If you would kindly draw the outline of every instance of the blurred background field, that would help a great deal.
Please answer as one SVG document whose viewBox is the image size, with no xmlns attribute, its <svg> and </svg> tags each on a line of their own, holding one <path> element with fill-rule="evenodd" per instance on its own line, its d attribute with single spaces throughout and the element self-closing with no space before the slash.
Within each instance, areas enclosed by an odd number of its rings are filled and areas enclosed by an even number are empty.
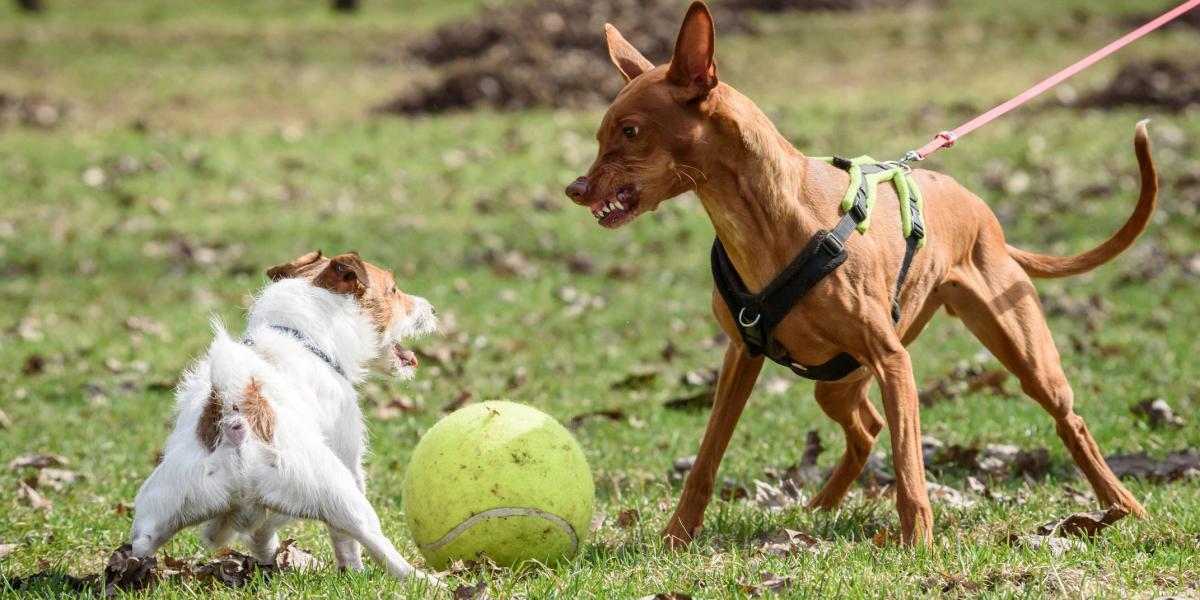
<svg viewBox="0 0 1200 600">
<path fill-rule="evenodd" d="M 210 314 L 239 330 L 248 298 L 264 284 L 264 268 L 310 250 L 351 250 L 396 270 L 404 289 L 428 297 L 444 316 L 445 332 L 420 343 L 424 367 L 413 385 L 375 380 L 362 393 L 371 437 L 369 494 L 401 552 L 417 558 L 403 524 L 400 485 L 411 446 L 449 404 L 497 397 L 528 402 L 572 424 L 593 465 L 600 501 L 592 542 L 576 562 L 555 569 L 451 574 L 452 585 L 486 583 L 496 597 L 623 597 L 672 592 L 708 597 L 769 592 L 808 596 L 957 594 L 1113 596 L 1200 594 L 1200 428 L 1196 291 L 1200 273 L 1200 13 L 1150 36 L 937 156 L 926 165 L 961 180 L 990 203 L 1014 245 L 1054 254 L 1088 249 L 1116 229 L 1133 207 L 1138 182 L 1131 146 L 1134 122 L 1147 116 L 1161 183 L 1160 208 L 1145 238 L 1118 260 L 1090 275 L 1038 284 L 1080 411 L 1106 454 L 1176 455 L 1179 469 L 1129 459 L 1129 484 L 1153 517 L 1121 521 L 1087 544 L 1058 555 L 1017 542 L 1045 520 L 1096 507 L 1063 488 L 1086 489 L 1044 413 L 958 323 L 940 316 L 912 347 L 933 480 L 970 502 L 936 501 L 936 548 L 917 552 L 871 543 L 898 526 L 886 489 L 856 493 L 837 515 L 807 515 L 788 498 L 783 479 L 810 495 L 842 451 L 841 431 L 812 402 L 810 384 L 768 365 L 723 466 L 727 499 L 713 501 L 702 538 L 683 554 L 664 553 L 655 538 L 679 491 L 678 459 L 694 454 L 708 414 L 703 405 L 724 345 L 709 311 L 708 249 L 713 231 L 694 197 L 681 197 L 619 232 L 604 231 L 560 192 L 595 156 L 594 128 L 621 79 L 604 58 L 601 25 L 610 19 L 656 62 L 666 61 L 686 1 L 363 1 L 357 12 L 341 13 L 316 0 L 232 1 L 44 0 L 40 14 L 0 2 L 0 448 L 3 465 L 28 453 L 60 455 L 73 478 L 18 465 L 0 471 L 0 568 L 5 594 L 69 591 L 69 579 L 32 574 L 97 573 L 128 532 L 132 499 L 167 434 L 176 377 L 208 343 Z M 756 100 L 804 153 L 894 157 L 1014 94 L 1173 5 L 1159 1 L 717 0 L 719 77 Z M 285 532 L 316 555 L 320 569 L 252 583 L 257 594 L 336 596 L 403 591 L 379 571 L 337 575 L 321 527 L 298 523 Z M 755 539 L 787 527 L 820 539 L 818 550 L 772 552 Z M 155 593 L 182 596 L 232 593 L 215 581 L 166 577 Z M 209 560 L 195 532 L 185 532 L 163 550 L 187 561 Z M 826 449 L 806 477 L 792 477 L 811 429 Z M 1176 417 L 1152 419 L 1134 406 L 1163 399 Z M 1024 459 L 986 463 L 1003 445 L 1025 450 Z M 890 460 L 885 433 L 877 481 L 886 481 Z M 973 492 L 969 476 L 989 485 L 989 496 Z"/>
</svg>

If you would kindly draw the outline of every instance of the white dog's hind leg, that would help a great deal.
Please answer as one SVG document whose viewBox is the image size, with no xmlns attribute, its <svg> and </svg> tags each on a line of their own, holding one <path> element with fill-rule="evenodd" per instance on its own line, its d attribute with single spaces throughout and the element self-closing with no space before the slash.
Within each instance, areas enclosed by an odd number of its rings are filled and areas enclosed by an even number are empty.
<svg viewBox="0 0 1200 600">
<path fill-rule="evenodd" d="M 361 548 L 358 542 L 352 537 L 331 527 L 328 527 L 331 542 L 338 568 L 344 570 L 361 571 L 363 567 L 361 556 Z"/>
<path fill-rule="evenodd" d="M 397 551 L 393 545 L 383 534 L 377 514 L 359 488 L 351 471 L 327 447 L 308 444 L 301 456 L 292 457 L 297 461 L 290 465 L 281 464 L 260 478 L 261 497 L 273 510 L 301 518 L 316 518 L 322 520 L 331 528 L 360 542 L 377 562 L 386 567 L 390 574 L 401 579 L 414 576 L 431 581 L 437 580 L 418 572 Z"/>
</svg>

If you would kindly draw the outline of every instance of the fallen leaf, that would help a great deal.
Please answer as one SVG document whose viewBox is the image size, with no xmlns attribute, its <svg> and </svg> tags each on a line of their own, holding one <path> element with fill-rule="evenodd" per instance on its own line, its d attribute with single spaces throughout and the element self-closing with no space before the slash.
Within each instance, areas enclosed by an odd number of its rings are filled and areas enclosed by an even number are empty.
<svg viewBox="0 0 1200 600">
<path fill-rule="evenodd" d="M 281 542 L 276 551 L 274 558 L 276 567 L 280 570 L 290 570 L 303 573 L 317 567 L 317 561 L 311 552 L 296 545 L 296 540 L 291 537 Z"/>
<path fill-rule="evenodd" d="M 882 548 L 887 546 L 891 538 L 888 528 L 878 530 L 871 538 L 871 542 L 874 546 Z"/>
<path fill-rule="evenodd" d="M 567 422 L 566 428 L 570 430 L 575 430 L 591 420 L 601 419 L 618 422 L 626 420 L 626 415 L 623 411 L 617 410 L 598 410 L 591 412 L 574 416 Z"/>
<path fill-rule="evenodd" d="M 803 503 L 805 499 L 800 489 L 792 479 L 783 479 L 777 486 L 761 480 L 754 480 L 754 491 L 751 503 L 756 507 L 773 511 L 781 511 Z"/>
<path fill-rule="evenodd" d="M 605 512 L 597 510 L 593 515 L 590 523 L 589 530 L 590 533 L 594 534 L 600 530 L 607 518 L 607 514 Z"/>
<path fill-rule="evenodd" d="M 118 591 L 132 591 L 146 589 L 154 583 L 154 570 L 157 562 L 154 557 L 137 557 L 133 555 L 131 545 L 125 543 L 110 555 L 104 571 L 104 579 L 105 595 L 110 597 L 116 595 Z"/>
<path fill-rule="evenodd" d="M 452 595 L 455 600 L 480 600 L 488 598 L 487 589 L 487 581 L 480 581 L 473 585 L 460 584 L 453 590 Z"/>
<path fill-rule="evenodd" d="M 414 399 L 406 395 L 402 395 L 391 399 L 379 405 L 375 412 L 376 416 L 381 420 L 390 420 L 406 414 L 416 414 L 421 412 L 420 407 Z"/>
<path fill-rule="evenodd" d="M 567 259 L 567 270 L 572 273 L 585 275 L 594 273 L 596 269 L 595 263 L 588 254 L 581 252 L 576 252 Z"/>
<path fill-rule="evenodd" d="M 13 459 L 8 465 L 9 470 L 15 472 L 25 468 L 42 469 L 47 467 L 62 466 L 69 464 L 69 461 L 64 457 L 52 454 L 26 454 Z"/>
<path fill-rule="evenodd" d="M 1059 537 L 1052 537 L 1040 535 L 1022 535 L 1017 540 L 1019 544 L 1035 549 L 1040 549 L 1044 548 L 1048 549 L 1051 555 L 1055 557 L 1059 557 L 1071 551 L 1078 550 L 1086 550 L 1087 546 L 1079 540 Z"/>
<path fill-rule="evenodd" d="M 658 370 L 649 370 L 651 371 L 637 372 L 628 374 L 625 378 L 611 385 L 612 390 L 628 390 L 643 389 L 648 387 L 656 381 L 659 375 Z"/>
<path fill-rule="evenodd" d="M 0 559 L 4 558 L 17 548 L 19 546 L 16 544 L 10 544 L 6 543 L 4 544 L 0 544 Z"/>
<path fill-rule="evenodd" d="M 455 399 L 445 405 L 441 410 L 442 415 L 454 412 L 463 406 L 471 402 L 474 396 L 473 388 L 467 388 L 463 388 Z"/>
<path fill-rule="evenodd" d="M 637 600 L 692 600 L 692 596 L 688 594 L 680 592 L 665 592 L 651 595 L 647 595 L 640 598 Z"/>
<path fill-rule="evenodd" d="M 674 342 L 669 339 L 660 354 L 661 359 L 665 362 L 671 362 L 678 357 L 680 353 L 678 348 Z"/>
<path fill-rule="evenodd" d="M 788 477 L 801 485 L 806 482 L 815 482 L 820 479 L 817 467 L 817 463 L 820 455 L 823 451 L 819 430 L 809 430 L 806 435 L 805 449 L 797 466 L 788 469 Z"/>
<path fill-rule="evenodd" d="M 527 369 L 522 366 L 518 366 L 506 381 L 505 386 L 508 391 L 513 391 L 525 384 L 529 377 Z"/>
<path fill-rule="evenodd" d="M 8 415 L 2 410 L 0 410 L 0 428 L 4 429 L 8 429 L 12 427 L 12 422 Z"/>
<path fill-rule="evenodd" d="M 1183 425 L 1183 419 L 1177 415 L 1166 401 L 1162 399 L 1144 399 L 1130 408 L 1132 413 L 1146 418 L 1151 428 L 1160 428 L 1166 426 L 1178 427 Z"/>
<path fill-rule="evenodd" d="M 1117 477 L 1138 477 L 1157 483 L 1173 482 L 1180 479 L 1200 477 L 1200 451 L 1194 448 L 1187 448 L 1183 450 L 1170 452 L 1161 460 L 1152 459 L 1146 452 L 1112 455 L 1104 458 Z"/>
<path fill-rule="evenodd" d="M 968 498 L 960 491 L 952 487 L 934 482 L 927 481 L 926 485 L 929 497 L 932 502 L 939 503 L 958 509 L 969 508 L 975 506 L 975 501 Z"/>
<path fill-rule="evenodd" d="M 673 461 L 673 467 L 676 472 L 684 473 L 692 469 L 697 458 L 696 454 L 689 456 L 678 458 Z"/>
<path fill-rule="evenodd" d="M 801 553 L 820 554 L 829 543 L 809 534 L 785 528 L 780 530 L 760 533 L 751 541 L 751 548 L 769 554 L 784 558 Z"/>
<path fill-rule="evenodd" d="M 61 490 L 66 486 L 72 485 L 79 479 L 85 476 L 80 473 L 63 469 L 51 468 L 45 468 L 38 471 L 37 483 L 37 487 L 42 488 L 48 488 L 56 490 Z"/>
<path fill-rule="evenodd" d="M 1099 532 L 1130 514 L 1128 510 L 1114 506 L 1104 511 L 1074 513 L 1064 518 L 1050 521 L 1040 526 L 1036 532 L 1040 535 L 1079 536 L 1093 539 Z"/>
<path fill-rule="evenodd" d="M 52 507 L 52 503 L 44 498 L 35 488 L 25 481 L 17 481 L 18 485 L 17 498 L 26 502 L 35 510 L 47 510 Z"/>
<path fill-rule="evenodd" d="M 715 386 L 714 388 L 704 389 L 697 392 L 673 398 L 666 401 L 663 405 L 666 408 L 672 410 L 701 410 L 712 407 L 715 397 Z"/>
<path fill-rule="evenodd" d="M 224 549 L 219 559 L 194 569 L 193 573 L 198 577 L 207 577 L 232 588 L 242 588 L 259 572 L 270 573 L 274 571 L 274 566 L 260 566 L 253 557 L 232 550 Z"/>
<path fill-rule="evenodd" d="M 681 378 L 681 383 L 686 386 L 697 387 L 701 386 L 708 387 L 715 386 L 718 378 L 718 370 L 705 367 L 686 372 Z"/>
<path fill-rule="evenodd" d="M 794 585 L 795 581 L 795 577 L 791 576 L 780 576 L 770 572 L 762 573 L 761 579 L 758 583 L 750 584 L 743 584 L 743 591 L 748 595 L 752 597 L 757 597 L 766 594 L 780 594 L 784 592 Z"/>
<path fill-rule="evenodd" d="M 1064 498 L 1067 502 L 1078 505 L 1090 505 L 1094 503 L 1096 499 L 1094 493 L 1089 490 L 1080 490 L 1068 484 L 1063 484 Z"/>
<path fill-rule="evenodd" d="M 622 529 L 627 528 L 640 520 L 640 512 L 636 509 L 628 509 L 619 511 L 615 526 Z"/>
</svg>

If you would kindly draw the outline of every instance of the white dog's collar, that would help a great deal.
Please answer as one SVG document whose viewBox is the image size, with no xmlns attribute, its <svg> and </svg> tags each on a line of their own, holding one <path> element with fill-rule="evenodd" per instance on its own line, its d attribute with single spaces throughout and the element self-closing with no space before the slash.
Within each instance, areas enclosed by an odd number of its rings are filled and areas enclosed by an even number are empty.
<svg viewBox="0 0 1200 600">
<path fill-rule="evenodd" d="M 325 363 L 339 375 L 345 379 L 349 380 L 349 378 L 341 366 L 326 352 L 316 345 L 306 336 L 300 331 L 290 327 L 272 324 L 270 328 L 289 335 L 303 345 L 306 349 Z M 251 337 L 247 336 L 243 338 L 242 343 L 249 347 L 254 347 L 254 341 Z"/>
</svg>

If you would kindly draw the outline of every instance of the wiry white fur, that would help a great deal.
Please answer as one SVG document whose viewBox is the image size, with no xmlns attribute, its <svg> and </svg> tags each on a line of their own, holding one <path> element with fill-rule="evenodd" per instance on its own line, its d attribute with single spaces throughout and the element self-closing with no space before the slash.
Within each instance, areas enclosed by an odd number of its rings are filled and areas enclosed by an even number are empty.
<svg viewBox="0 0 1200 600">
<path fill-rule="evenodd" d="M 214 339 L 205 356 L 186 372 L 177 390 L 177 417 L 159 465 L 139 490 L 130 540 L 136 556 L 150 556 L 180 529 L 207 521 L 204 537 L 211 546 L 227 545 L 237 534 L 244 537 L 258 562 L 272 564 L 278 544 L 276 529 L 295 518 L 322 519 L 328 526 L 339 568 L 362 569 L 359 542 L 393 575 L 403 578 L 416 572 L 381 532 L 378 517 L 364 495 L 365 485 L 361 462 L 365 447 L 363 423 L 354 385 L 365 378 L 367 364 L 383 355 L 392 356 L 391 345 L 404 338 L 428 333 L 437 327 L 430 303 L 414 296 L 414 308 L 405 315 L 398 307 L 391 325 L 380 335 L 352 296 L 335 294 L 301 279 L 285 279 L 267 286 L 250 307 L 246 337 L 252 344 L 231 339 L 221 324 L 214 322 Z M 257 381 L 275 416 L 273 440 L 269 445 L 254 434 L 238 408 L 252 379 Z M 212 453 L 197 436 L 198 425 L 214 388 L 223 405 L 218 446 Z M 290 327 L 302 333 L 341 366 L 349 379 L 343 377 L 290 334 L 273 329 L 271 325 Z M 398 369 L 399 376 L 411 376 L 411 368 Z"/>
</svg>

